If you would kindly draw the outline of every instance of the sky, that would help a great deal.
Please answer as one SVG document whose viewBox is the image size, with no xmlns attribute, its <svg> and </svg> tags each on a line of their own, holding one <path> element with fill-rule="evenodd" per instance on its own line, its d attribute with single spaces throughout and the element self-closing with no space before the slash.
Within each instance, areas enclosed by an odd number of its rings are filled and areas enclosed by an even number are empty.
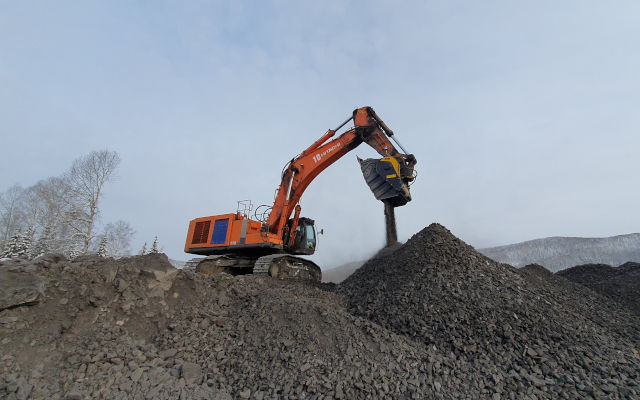
<svg viewBox="0 0 640 400">
<path fill-rule="evenodd" d="M 372 106 L 407 150 L 417 156 L 418 179 L 411 187 L 413 201 L 396 210 L 399 238 L 404 241 L 432 222 L 439 222 L 469 244 L 481 248 L 552 236 L 600 237 L 640 231 L 638 150 L 640 146 L 640 4 L 636 1 L 316 1 L 39 1 L 21 2 L 0 0 L 0 179 L 0 193 L 17 183 L 25 187 L 68 170 L 73 160 L 93 150 L 115 150 L 122 159 L 116 178 L 106 186 L 101 201 L 101 224 L 123 219 L 137 231 L 131 247 L 135 252 L 156 236 L 168 257 L 182 261 L 192 257 L 183 251 L 189 219 L 235 211 L 237 200 L 251 199 L 255 205 L 272 203 L 283 165 L 361 106 Z M 312 218 L 323 232 L 313 259 L 324 269 L 370 256 L 385 244 L 383 207 L 365 185 L 356 159 L 378 156 L 365 143 L 320 174 L 301 197 L 302 215 Z"/>
</svg>

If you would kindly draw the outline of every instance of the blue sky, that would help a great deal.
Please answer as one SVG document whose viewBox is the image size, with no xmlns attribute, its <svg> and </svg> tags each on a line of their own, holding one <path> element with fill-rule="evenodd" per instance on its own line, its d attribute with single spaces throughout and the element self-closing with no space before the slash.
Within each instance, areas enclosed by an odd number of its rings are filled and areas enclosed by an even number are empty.
<svg viewBox="0 0 640 400">
<path fill-rule="evenodd" d="M 182 251 L 189 219 L 234 211 L 237 200 L 252 199 L 256 204 L 271 203 L 283 164 L 360 106 L 372 105 L 418 160 L 419 179 L 412 188 L 414 201 L 396 211 L 400 239 L 405 239 L 433 221 L 441 222 L 469 244 L 485 247 L 556 235 L 605 236 L 639 231 L 637 150 L 640 146 L 640 23 L 640 4 L 633 1 L 602 2 L 598 1 L 378 2 L 241 2 L 18 2 L 0 1 L 0 134 L 5 151 L 0 159 L 0 192 L 17 182 L 25 186 L 65 171 L 76 157 L 104 147 L 118 152 L 123 160 L 116 180 L 105 189 L 102 222 L 126 219 L 137 232 L 134 250 L 156 235 L 171 258 L 188 259 Z M 325 230 L 315 260 L 325 267 L 366 257 L 384 243 L 382 204 L 374 200 L 361 176 L 355 156 L 373 157 L 376 153 L 363 145 L 321 174 L 302 197 L 303 212 Z"/>
</svg>

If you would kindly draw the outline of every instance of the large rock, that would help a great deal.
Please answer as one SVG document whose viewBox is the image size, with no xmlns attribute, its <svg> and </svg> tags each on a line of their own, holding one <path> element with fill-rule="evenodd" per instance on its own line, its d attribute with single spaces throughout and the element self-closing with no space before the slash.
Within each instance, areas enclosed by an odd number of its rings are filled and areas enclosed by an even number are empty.
<svg viewBox="0 0 640 400">
<path fill-rule="evenodd" d="M 44 283 L 42 279 L 36 275 L 34 266 L 8 264 L 0 266 L 0 310 L 17 307 L 36 304 L 44 293 Z"/>
</svg>

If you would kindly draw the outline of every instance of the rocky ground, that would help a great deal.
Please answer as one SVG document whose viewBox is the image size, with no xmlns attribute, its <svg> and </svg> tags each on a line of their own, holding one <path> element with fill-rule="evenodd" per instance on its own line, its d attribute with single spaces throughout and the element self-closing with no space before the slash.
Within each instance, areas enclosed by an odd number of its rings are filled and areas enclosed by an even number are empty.
<svg viewBox="0 0 640 400">
<path fill-rule="evenodd" d="M 239 399 L 482 398 L 637 398 L 640 394 L 639 317 L 616 306 L 606 297 L 534 266 L 520 270 L 489 260 L 453 236 L 446 228 L 433 224 L 394 251 L 380 253 L 340 285 L 291 282 L 256 276 L 200 275 L 189 269 L 175 270 L 164 255 L 149 255 L 117 260 L 85 257 L 71 261 L 51 254 L 29 262 L 4 262 L 0 267 L 0 398 L 74 399 L 97 398 L 113 399 Z"/>
<path fill-rule="evenodd" d="M 585 286 L 595 291 L 613 299 L 622 305 L 627 307 L 636 315 L 640 316 L 640 263 L 628 262 L 617 267 L 613 267 L 605 264 L 588 264 L 576 266 L 556 273 L 562 277 Z"/>
</svg>

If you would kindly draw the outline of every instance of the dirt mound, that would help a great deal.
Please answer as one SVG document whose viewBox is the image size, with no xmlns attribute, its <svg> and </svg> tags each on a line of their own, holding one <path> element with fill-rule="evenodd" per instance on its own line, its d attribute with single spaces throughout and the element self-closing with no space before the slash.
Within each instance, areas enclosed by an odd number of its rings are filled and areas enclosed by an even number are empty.
<svg viewBox="0 0 640 400">
<path fill-rule="evenodd" d="M 520 271 L 533 276 L 543 277 L 547 278 L 551 276 L 553 273 L 547 269 L 545 267 L 538 264 L 530 264 L 520 268 Z"/>
<path fill-rule="evenodd" d="M 611 298 L 630 309 L 636 315 L 640 316 L 640 263 L 628 262 L 618 267 L 613 267 L 609 265 L 601 264 L 588 264 L 576 266 L 559 272 L 556 274 L 569 280 L 585 286 L 591 289 Z"/>
<path fill-rule="evenodd" d="M 196 274 L 193 270 L 175 270 L 163 255 L 149 255 L 118 260 L 89 257 L 70 261 L 58 256 L 39 259 L 32 263 L 12 263 L 0 266 L 0 282 L 22 288 L 27 297 L 17 295 L 5 300 L 8 305 L 0 314 L 0 335 L 3 351 L 0 361 L 0 398 L 73 398 L 144 399 L 201 398 L 206 399 L 259 398 L 407 398 L 434 393 L 430 378 L 440 359 L 404 338 L 346 310 L 340 297 L 308 284 L 287 282 L 264 277 Z"/>
<path fill-rule="evenodd" d="M 630 314 L 607 305 L 606 299 L 564 280 L 545 273 L 535 267 L 520 271 L 510 266 L 492 261 L 454 236 L 442 225 L 432 224 L 414 236 L 403 246 L 388 256 L 370 260 L 340 285 L 339 292 L 345 295 L 348 307 L 352 311 L 398 333 L 412 338 L 429 349 L 437 349 L 453 356 L 456 379 L 444 380 L 442 390 L 447 393 L 464 393 L 474 398 L 499 397 L 511 392 L 534 394 L 538 398 L 556 398 L 561 392 L 573 398 L 617 394 L 623 397 L 639 392 L 640 357 L 637 350 L 640 339 L 638 332 L 639 320 Z M 584 304 L 585 291 L 593 303 Z"/>
<path fill-rule="evenodd" d="M 30 263 L 10 263 L 0 266 L 0 283 L 33 281 L 38 285 L 22 285 L 22 291 L 34 293 L 29 304 L 16 302 L 20 298 L 8 296 L 9 305 L 0 314 L 0 334 L 3 351 L 0 366 L 0 398 L 96 398 L 100 397 L 117 398 L 118 387 L 126 387 L 125 378 L 130 377 L 130 369 L 154 370 L 157 376 L 171 374 L 171 368 L 153 357 L 158 354 L 148 342 L 165 327 L 170 312 L 166 299 L 167 293 L 178 271 L 170 265 L 165 255 L 150 255 L 120 260 L 104 259 L 97 257 L 82 257 L 70 262 L 60 255 L 43 256 Z M 147 384 L 155 383 L 152 378 Z"/>
</svg>

